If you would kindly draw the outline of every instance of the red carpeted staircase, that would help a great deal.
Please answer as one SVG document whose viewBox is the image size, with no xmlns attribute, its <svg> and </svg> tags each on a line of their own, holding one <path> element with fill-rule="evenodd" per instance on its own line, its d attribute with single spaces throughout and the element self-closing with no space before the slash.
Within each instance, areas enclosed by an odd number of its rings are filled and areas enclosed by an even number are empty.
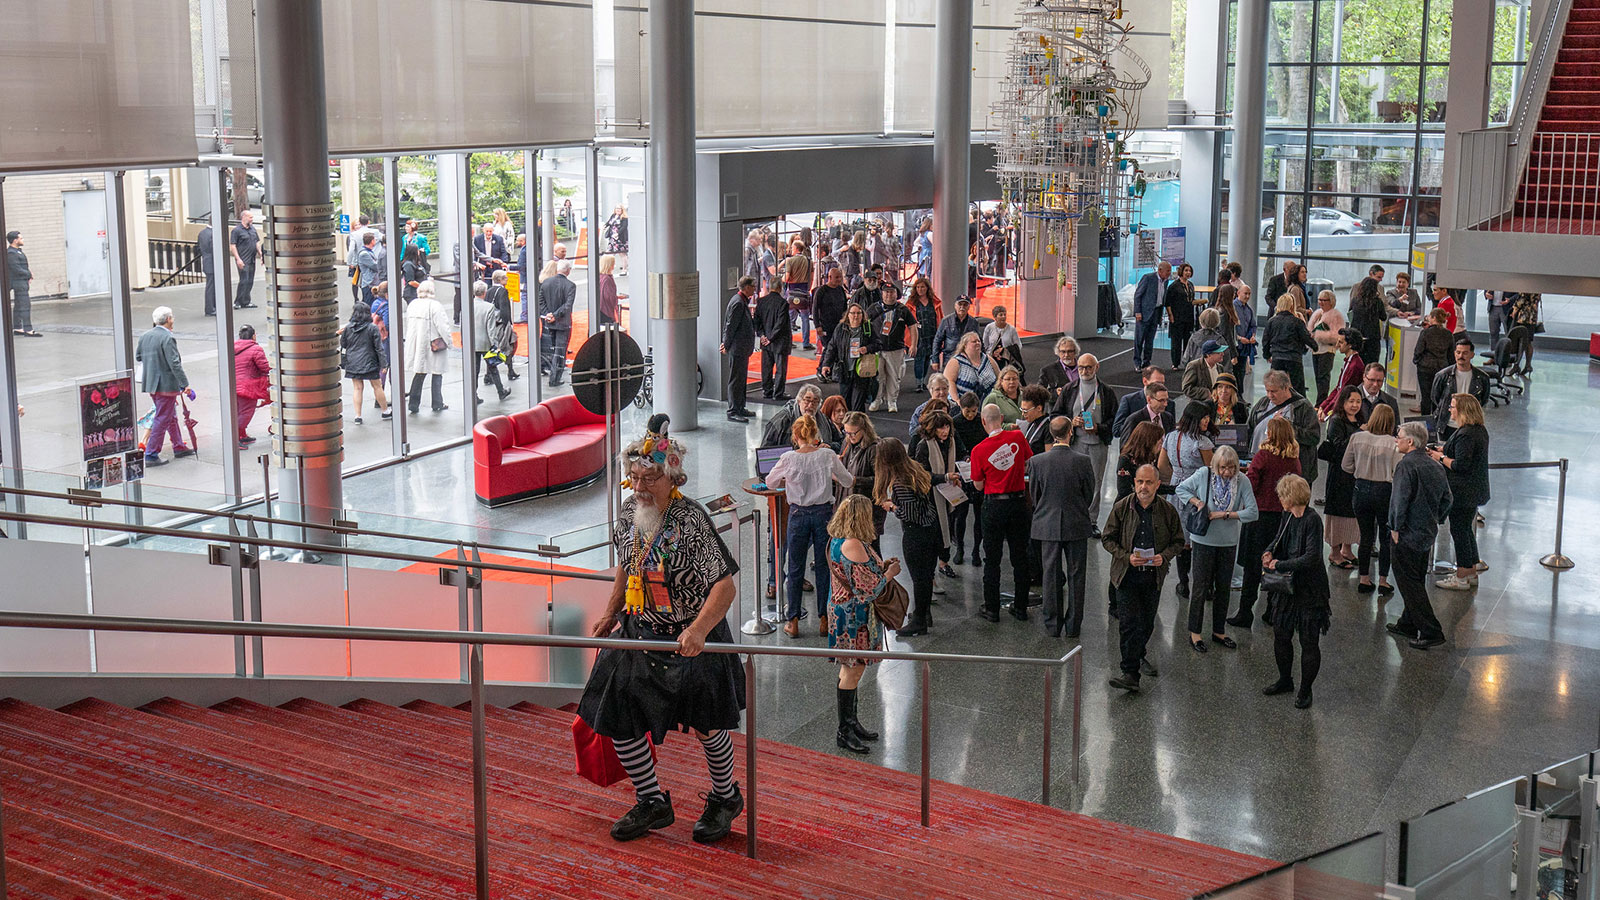
<svg viewBox="0 0 1600 900">
<path fill-rule="evenodd" d="M 1512 215 L 1489 226 L 1494 230 L 1567 234 L 1600 234 L 1600 0 L 1574 0 L 1529 154 L 1528 165 L 1522 177 Z"/>
<path fill-rule="evenodd" d="M 303 699 L 272 708 L 237 699 L 206 708 L 168 699 L 135 710 L 91 699 L 58 710 L 0 700 L 0 774 L 8 887 L 14 898 L 204 898 L 208 900 L 319 900 L 323 898 L 469 898 L 473 895 L 470 722 L 467 712 L 418 701 L 401 708 L 365 700 L 336 708 Z M 590 897 L 647 898 L 749 897 L 1152 898 L 1179 900 L 1268 868 L 1264 860 L 953 785 L 935 784 L 933 827 L 920 828 L 916 777 L 858 761 L 763 741 L 760 776 L 760 860 L 745 858 L 742 817 L 726 843 L 706 848 L 689 840 L 707 778 L 697 741 L 677 736 L 660 749 L 661 779 L 674 794 L 678 823 L 637 842 L 615 844 L 606 829 L 633 801 L 626 785 L 603 790 L 573 775 L 569 712 L 521 704 L 487 711 L 492 892 L 495 898 Z"/>
</svg>

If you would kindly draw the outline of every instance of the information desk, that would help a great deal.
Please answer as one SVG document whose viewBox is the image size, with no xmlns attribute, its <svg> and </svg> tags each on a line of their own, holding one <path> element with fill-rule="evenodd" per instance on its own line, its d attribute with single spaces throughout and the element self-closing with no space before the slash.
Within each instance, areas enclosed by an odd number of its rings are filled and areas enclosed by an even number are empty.
<svg viewBox="0 0 1600 900">
<path fill-rule="evenodd" d="M 1391 319 L 1386 323 L 1386 341 L 1388 356 L 1385 379 L 1387 386 L 1401 396 L 1419 396 L 1415 366 L 1412 361 L 1416 345 L 1422 329 L 1407 321 Z"/>
</svg>

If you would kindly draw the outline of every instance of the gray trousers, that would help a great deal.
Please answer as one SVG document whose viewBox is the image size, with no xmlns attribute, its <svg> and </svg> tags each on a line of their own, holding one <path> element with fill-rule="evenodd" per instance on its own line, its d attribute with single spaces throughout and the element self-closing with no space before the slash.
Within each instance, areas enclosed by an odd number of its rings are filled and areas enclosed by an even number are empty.
<svg viewBox="0 0 1600 900">
<path fill-rule="evenodd" d="M 1042 558 L 1044 589 L 1043 602 L 1046 631 L 1052 634 L 1064 631 L 1070 636 L 1080 632 L 1083 615 L 1086 583 L 1087 540 L 1065 541 L 1039 540 Z M 1063 608 L 1063 587 L 1066 594 Z"/>
<path fill-rule="evenodd" d="M 1089 510 L 1091 519 L 1098 528 L 1104 477 L 1108 458 L 1109 445 L 1102 442 L 1079 441 L 1075 448 L 1089 456 L 1095 480 L 1095 488 Z"/>
<path fill-rule="evenodd" d="M 12 288 L 12 303 L 13 325 L 14 330 L 27 331 L 33 331 L 31 319 L 31 301 L 28 288 Z"/>
</svg>

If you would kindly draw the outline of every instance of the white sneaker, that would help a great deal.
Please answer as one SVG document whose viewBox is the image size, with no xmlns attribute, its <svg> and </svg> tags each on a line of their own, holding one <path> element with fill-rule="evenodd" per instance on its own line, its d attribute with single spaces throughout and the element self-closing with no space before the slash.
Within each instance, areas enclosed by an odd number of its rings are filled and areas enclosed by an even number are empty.
<svg viewBox="0 0 1600 900">
<path fill-rule="evenodd" d="M 898 413 L 898 405 L 894 402 L 890 402 L 887 407 L 887 411 L 891 413 Z"/>
<path fill-rule="evenodd" d="M 879 411 L 883 409 L 883 404 L 879 401 L 875 400 L 869 405 L 868 410 L 874 412 Z"/>
<path fill-rule="evenodd" d="M 936 576 L 933 585 L 932 592 L 937 595 L 942 595 L 947 593 L 945 586 L 944 587 L 942 577 Z"/>
<path fill-rule="evenodd" d="M 1471 590 L 1476 586 L 1473 579 L 1462 579 L 1454 575 L 1450 575 L 1445 578 L 1439 580 L 1435 582 L 1435 586 L 1442 589 L 1462 591 Z"/>
</svg>

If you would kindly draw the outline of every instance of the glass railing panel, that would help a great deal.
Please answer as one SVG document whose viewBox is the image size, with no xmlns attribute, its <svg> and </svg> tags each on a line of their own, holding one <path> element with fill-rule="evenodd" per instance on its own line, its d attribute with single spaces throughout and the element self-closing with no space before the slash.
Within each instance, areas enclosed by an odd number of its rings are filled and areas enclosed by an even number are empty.
<svg viewBox="0 0 1600 900">
<path fill-rule="evenodd" d="M 1492 787 L 1403 823 L 1401 838 L 1401 885 L 1417 888 L 1417 898 L 1472 898 L 1476 900 L 1510 898 L 1517 804 L 1517 779 Z"/>
<path fill-rule="evenodd" d="M 537 635 L 549 634 L 550 628 L 550 577 L 519 573 L 485 571 L 483 586 L 483 630 L 490 632 Z M 550 680 L 551 648 L 535 647 L 491 646 L 484 650 L 484 676 L 486 681 L 505 682 L 545 682 Z"/>
<path fill-rule="evenodd" d="M 6 588 L 1 606 L 10 611 L 67 614 L 86 614 L 89 610 L 82 547 L 80 543 L 62 543 L 46 540 L 0 540 L 0 571 L 5 573 Z M 0 628 L 0 671 L 15 673 L 27 672 L 80 673 L 90 671 L 90 637 L 88 631 Z"/>
<path fill-rule="evenodd" d="M 84 508 L 72 505 L 63 499 L 6 495 L 0 498 L 0 507 L 11 513 L 24 512 L 30 515 L 76 520 L 84 519 Z M 25 536 L 29 541 L 55 542 L 82 545 L 84 532 L 81 528 L 44 523 L 0 521 L 0 529 L 13 538 Z M 22 473 L 22 488 L 32 491 L 41 491 L 65 494 L 68 490 L 81 488 L 84 482 L 80 477 L 57 473 L 27 470 Z M 8 471 L 3 476 L 11 487 L 13 474 Z"/>
<path fill-rule="evenodd" d="M 204 554 L 93 545 L 90 550 L 91 610 L 99 615 L 218 620 L 230 621 L 235 618 L 230 568 L 210 565 Z M 96 631 L 93 639 L 98 672 L 197 674 L 235 674 L 235 638 L 230 636 L 165 634 Z"/>
<path fill-rule="evenodd" d="M 261 618 L 263 622 L 341 626 L 351 624 L 343 568 L 333 565 L 308 565 L 263 558 L 259 567 L 261 591 Z M 264 674 L 273 676 L 345 677 L 351 674 L 351 648 L 348 640 L 286 638 L 262 638 Z"/>
<path fill-rule="evenodd" d="M 1386 838 L 1382 832 L 1376 832 L 1298 861 L 1293 866 L 1295 900 L 1371 900 L 1384 885 L 1386 849 Z"/>
<path fill-rule="evenodd" d="M 347 568 L 349 624 L 359 626 L 458 631 L 468 627 L 470 610 L 461 603 L 456 587 L 441 585 L 435 568 L 425 572 L 396 572 L 354 567 Z M 463 674 L 462 653 L 459 645 L 377 641 L 350 641 L 350 675 L 359 678 L 377 678 L 461 680 Z"/>
<path fill-rule="evenodd" d="M 1290 866 L 1286 865 L 1279 868 L 1244 880 L 1236 884 L 1220 888 L 1197 896 L 1196 900 L 1287 900 L 1295 900 L 1294 885 L 1294 872 Z"/>
<path fill-rule="evenodd" d="M 1577 815 L 1576 803 L 1580 778 L 1592 776 L 1592 754 L 1584 754 L 1546 768 L 1535 774 L 1531 780 L 1531 797 L 1529 807 L 1543 812 L 1547 815 Z"/>
</svg>

